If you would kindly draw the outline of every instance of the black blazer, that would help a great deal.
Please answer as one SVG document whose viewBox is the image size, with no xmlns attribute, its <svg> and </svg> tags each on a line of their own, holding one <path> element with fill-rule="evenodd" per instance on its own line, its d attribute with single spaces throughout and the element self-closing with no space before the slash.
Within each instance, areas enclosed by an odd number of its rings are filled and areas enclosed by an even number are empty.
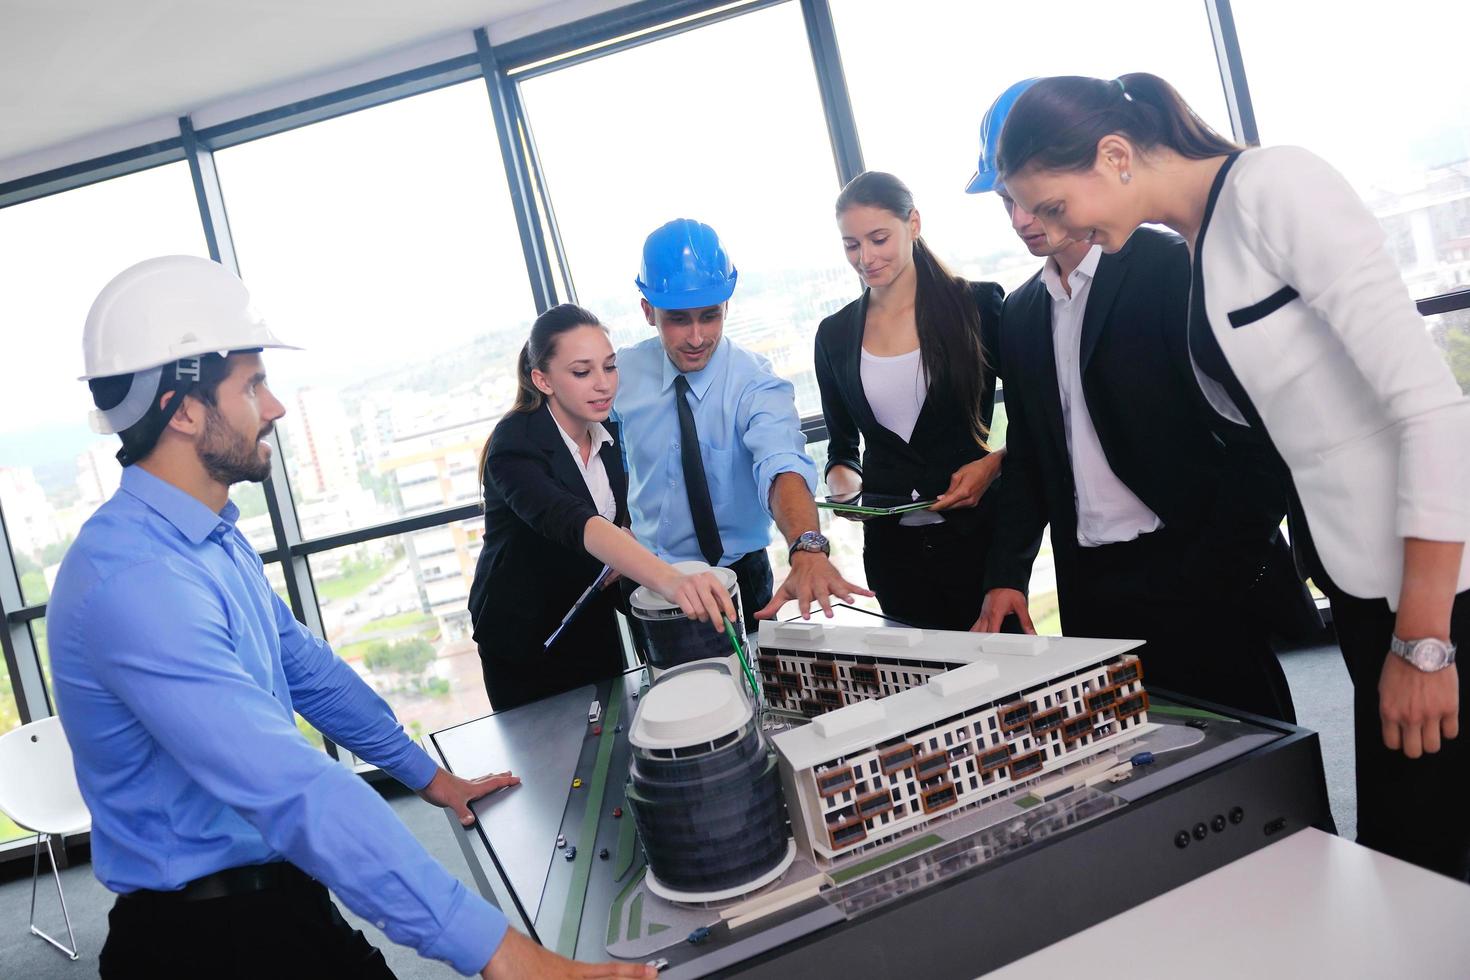
<svg viewBox="0 0 1470 980">
<path fill-rule="evenodd" d="M 1293 571 L 1289 551 L 1277 532 L 1288 500 L 1273 458 L 1244 446 L 1227 449 L 1211 430 L 1189 358 L 1187 337 L 1190 261 L 1186 244 L 1177 236 L 1145 228 L 1137 230 L 1117 253 L 1100 257 L 1082 323 L 1080 361 L 1086 405 L 1111 469 L 1187 546 L 1182 568 L 1160 568 L 1158 581 L 1163 594 L 1214 595 L 1232 601 L 1250 594 L 1268 620 L 1285 634 L 1300 635 L 1318 622 L 1314 605 Z M 1061 408 L 1051 321 L 1051 299 L 1039 272 L 1004 302 L 1000 346 L 1008 422 L 1006 459 L 996 487 L 997 527 L 987 565 L 986 588 L 1027 589 L 1039 531 L 1049 522 L 1064 630 L 1070 595 L 1078 588 L 1075 487 Z"/>
<path fill-rule="evenodd" d="M 598 513 L 585 483 L 545 404 L 533 412 L 508 414 L 495 427 L 483 476 L 485 499 L 485 535 L 469 597 L 475 639 L 484 654 L 524 659 L 541 653 L 543 645 L 575 601 L 600 572 L 601 563 L 585 551 L 582 541 L 586 522 Z M 617 423 L 603 423 L 614 439 L 599 450 L 617 503 L 617 524 L 627 525 L 627 478 L 623 466 Z M 554 648 L 575 646 L 580 638 L 571 627 Z M 597 609 L 588 609 L 579 622 L 594 625 L 599 618 Z M 607 589 L 597 602 L 611 604 L 618 589 Z"/>
<path fill-rule="evenodd" d="M 859 298 L 823 320 L 816 334 L 814 358 L 824 417 L 829 436 L 827 468 L 840 463 L 861 472 L 865 490 L 906 497 L 916 490 L 924 500 L 945 492 L 954 471 L 988 453 L 976 444 L 963 420 L 966 411 L 949 391 L 930 389 L 908 442 L 878 423 L 867 400 L 861 380 L 861 353 L 869 296 L 867 289 Z M 988 426 L 994 405 L 996 356 L 1000 335 L 1000 315 L 1005 292 L 994 282 L 972 282 L 969 288 L 980 314 L 982 348 L 987 358 L 982 395 L 982 416 Z M 988 508 L 986 495 L 977 508 L 947 511 L 944 517 L 964 533 L 972 530 Z M 860 440 L 866 443 L 859 460 Z"/>
</svg>

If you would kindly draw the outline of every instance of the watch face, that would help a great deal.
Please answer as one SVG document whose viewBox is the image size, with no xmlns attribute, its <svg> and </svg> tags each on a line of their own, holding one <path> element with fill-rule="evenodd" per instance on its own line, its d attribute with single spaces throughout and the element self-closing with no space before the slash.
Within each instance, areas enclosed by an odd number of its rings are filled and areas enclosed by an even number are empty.
<svg viewBox="0 0 1470 980">
<path fill-rule="evenodd" d="M 829 548 L 829 540 L 819 532 L 809 531 L 801 534 L 793 545 L 793 550 L 800 550 L 827 553 Z"/>
<path fill-rule="evenodd" d="M 1412 656 L 1412 663 L 1421 670 L 1428 671 L 1439 670 L 1447 665 L 1449 655 L 1448 646 L 1438 639 L 1424 639 L 1415 644 Z"/>
</svg>

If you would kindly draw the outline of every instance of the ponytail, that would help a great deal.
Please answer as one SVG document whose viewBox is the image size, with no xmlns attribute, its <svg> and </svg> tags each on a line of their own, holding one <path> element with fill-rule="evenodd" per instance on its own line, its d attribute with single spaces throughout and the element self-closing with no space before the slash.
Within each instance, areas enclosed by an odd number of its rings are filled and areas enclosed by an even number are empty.
<svg viewBox="0 0 1470 980">
<path fill-rule="evenodd" d="M 532 412 L 540 408 L 544 400 L 544 395 L 535 385 L 532 378 L 533 362 L 531 351 L 531 344 L 529 340 L 523 346 L 517 360 L 517 390 L 515 400 L 510 411 L 520 413 Z"/>
<path fill-rule="evenodd" d="M 1033 85 L 1012 105 L 1001 134 L 996 166 L 1003 178 L 1029 167 L 1047 171 L 1070 172 L 1093 168 L 1100 139 L 1111 134 L 1123 135 L 1144 152 L 1162 146 L 1188 159 L 1204 159 L 1234 152 L 1243 148 L 1219 134 L 1203 121 L 1167 81 L 1150 73 L 1130 73 L 1111 80 L 1073 76 L 1044 77 Z"/>
<path fill-rule="evenodd" d="M 579 306 L 569 303 L 556 306 L 541 314 L 533 324 L 529 337 L 518 355 L 516 370 L 517 390 L 514 402 L 508 413 L 529 413 L 539 410 L 545 401 L 545 395 L 534 385 L 532 370 L 546 371 L 556 350 L 557 338 L 564 333 L 581 326 L 594 326 L 607 331 L 605 327 L 593 313 Z M 482 484 L 485 478 L 493 432 L 482 448 L 479 461 L 479 468 Z"/>
</svg>

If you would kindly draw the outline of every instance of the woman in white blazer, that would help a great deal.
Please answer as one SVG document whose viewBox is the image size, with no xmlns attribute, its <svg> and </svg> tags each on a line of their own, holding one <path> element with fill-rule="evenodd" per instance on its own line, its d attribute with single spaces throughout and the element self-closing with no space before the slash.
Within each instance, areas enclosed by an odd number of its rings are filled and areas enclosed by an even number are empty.
<svg viewBox="0 0 1470 980">
<path fill-rule="evenodd" d="M 1330 598 L 1338 637 L 1355 688 L 1360 842 L 1461 879 L 1470 876 L 1470 826 L 1457 804 L 1470 772 L 1470 746 L 1456 740 L 1462 684 L 1452 642 L 1470 635 L 1470 404 L 1435 348 L 1389 254 L 1378 224 L 1340 174 L 1308 151 L 1293 147 L 1242 149 L 1211 131 L 1164 80 L 1133 73 L 1114 80 L 1062 77 L 1039 80 L 1013 106 L 1002 134 L 998 164 L 1010 193 L 1055 237 L 1091 240 L 1114 252 L 1142 222 L 1166 224 L 1189 241 L 1193 262 L 1189 344 L 1199 387 L 1222 439 L 1253 442 L 1279 456 L 1292 500 L 1292 535 L 1302 567 Z"/>
</svg>

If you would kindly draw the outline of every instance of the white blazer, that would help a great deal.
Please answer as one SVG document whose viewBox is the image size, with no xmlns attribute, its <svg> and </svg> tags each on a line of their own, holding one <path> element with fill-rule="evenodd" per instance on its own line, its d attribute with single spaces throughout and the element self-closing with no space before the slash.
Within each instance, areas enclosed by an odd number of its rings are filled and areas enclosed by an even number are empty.
<svg viewBox="0 0 1470 980">
<path fill-rule="evenodd" d="M 1384 249 L 1385 233 L 1343 177 L 1321 159 L 1297 146 L 1246 150 L 1223 173 L 1197 242 L 1196 311 L 1202 303 L 1209 329 L 1280 455 L 1289 468 L 1322 566 L 1339 588 L 1356 597 L 1385 599 L 1396 609 L 1403 576 L 1403 538 L 1464 542 L 1470 535 L 1470 405 L 1430 338 L 1393 260 Z M 1215 410 L 1238 423 L 1246 420 L 1223 388 L 1196 366 L 1196 375 Z M 1459 570 L 1457 593 L 1470 588 L 1469 548 Z"/>
</svg>

